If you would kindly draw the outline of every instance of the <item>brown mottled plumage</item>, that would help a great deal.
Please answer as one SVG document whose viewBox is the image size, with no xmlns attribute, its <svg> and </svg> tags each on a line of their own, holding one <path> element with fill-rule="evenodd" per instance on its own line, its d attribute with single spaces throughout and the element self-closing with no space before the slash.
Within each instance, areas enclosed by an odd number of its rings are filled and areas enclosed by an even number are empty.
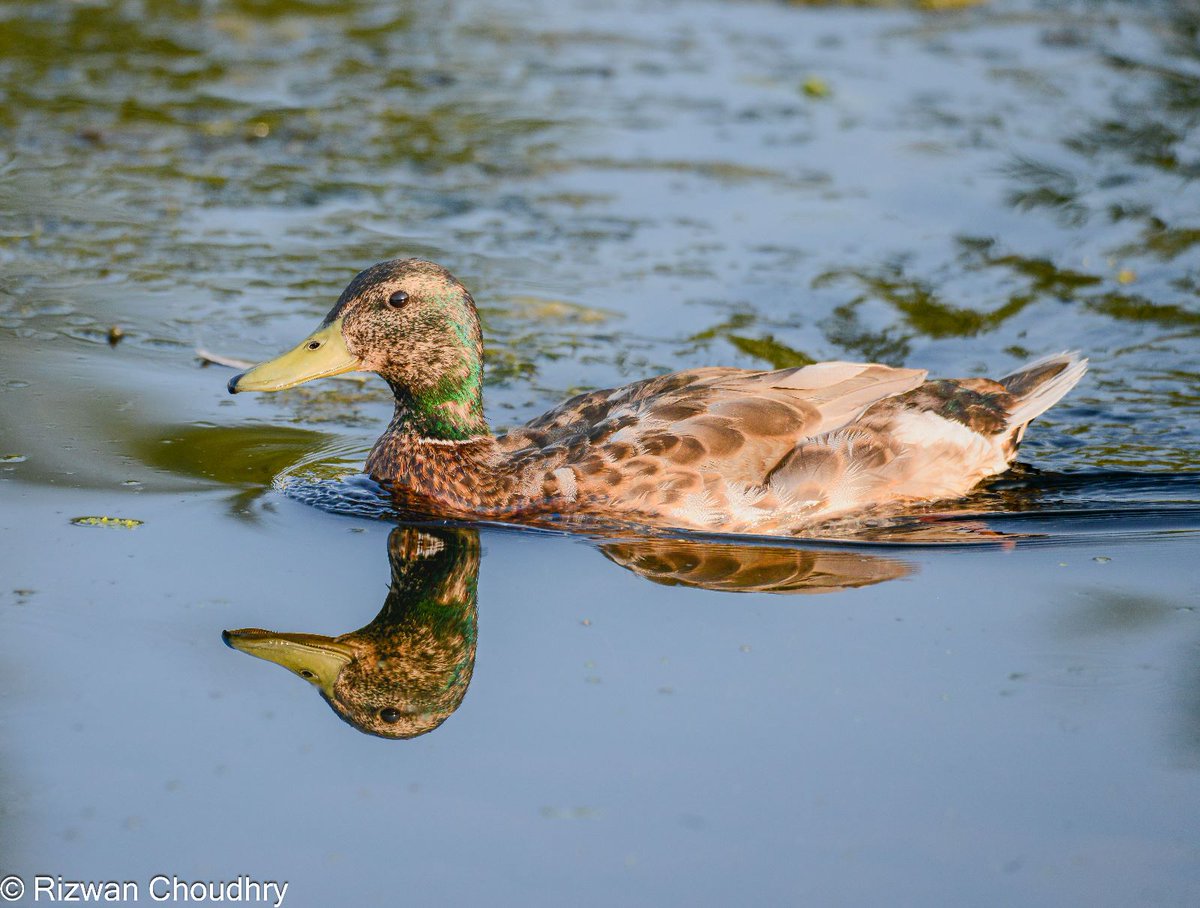
<svg viewBox="0 0 1200 908">
<path fill-rule="evenodd" d="M 396 414 L 366 461 L 367 472 L 388 485 L 407 508 L 453 517 L 535 523 L 630 524 L 715 532 L 778 535 L 805 534 L 830 519 L 892 510 L 914 502 L 960 497 L 982 479 L 1007 469 L 1027 424 L 1060 399 L 1083 376 L 1087 361 L 1068 353 L 1044 358 L 996 381 L 980 378 L 926 381 L 926 371 L 839 361 L 770 372 L 705 367 L 579 395 L 525 425 L 493 438 L 482 417 L 481 345 L 477 315 L 470 294 L 448 272 L 433 263 L 405 260 L 377 264 L 354 279 L 318 331 L 294 351 L 230 381 L 230 390 L 273 390 L 355 367 L 379 372 L 396 392 Z M 303 351 L 329 345 L 310 364 Z"/>
</svg>

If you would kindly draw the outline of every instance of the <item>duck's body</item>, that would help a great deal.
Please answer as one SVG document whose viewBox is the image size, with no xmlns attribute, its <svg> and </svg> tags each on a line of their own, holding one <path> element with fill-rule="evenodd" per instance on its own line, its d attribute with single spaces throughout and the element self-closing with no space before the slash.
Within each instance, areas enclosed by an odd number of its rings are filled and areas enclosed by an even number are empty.
<svg viewBox="0 0 1200 908">
<path fill-rule="evenodd" d="M 781 535 L 802 533 L 830 520 L 963 495 L 984 478 L 1006 470 L 1028 423 L 1065 395 L 1083 375 L 1087 362 L 1070 353 L 1047 357 L 1000 379 L 926 380 L 926 371 L 837 361 L 770 373 L 705 367 L 577 396 L 529 423 L 496 438 L 482 416 L 482 344 L 474 305 L 467 291 L 439 265 L 411 260 L 379 264 L 356 277 L 318 331 L 292 352 L 230 381 L 230 391 L 279 389 L 339 371 L 362 367 L 382 374 L 396 393 L 396 415 L 368 457 L 366 469 L 411 508 L 452 517 L 539 523 L 563 520 L 626 523 L 712 532 Z"/>
<path fill-rule="evenodd" d="M 367 473 L 384 482 L 412 509 L 460 517 L 534 523 L 571 517 L 713 532 L 779 535 L 794 534 L 837 517 L 964 495 L 983 478 L 1004 471 L 1014 457 L 1023 425 L 1008 420 L 1021 401 L 1000 382 L 983 379 L 925 381 L 925 371 L 836 362 L 773 372 L 712 368 L 675 373 L 625 386 L 579 395 L 522 427 L 501 435 L 452 441 L 425 439 L 405 429 L 403 414 L 392 422 L 367 459 Z M 1039 366 L 1062 374 L 1075 363 L 1065 356 Z"/>
</svg>

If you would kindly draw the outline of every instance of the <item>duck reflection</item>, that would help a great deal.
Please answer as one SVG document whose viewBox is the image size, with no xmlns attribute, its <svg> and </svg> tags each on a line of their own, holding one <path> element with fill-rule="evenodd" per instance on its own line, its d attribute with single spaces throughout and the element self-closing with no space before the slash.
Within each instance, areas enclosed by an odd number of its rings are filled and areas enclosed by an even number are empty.
<svg viewBox="0 0 1200 908">
<path fill-rule="evenodd" d="M 281 633 L 251 628 L 224 632 L 223 639 L 232 648 L 281 665 L 311 683 L 339 716 L 363 732 L 388 738 L 411 738 L 436 729 L 460 706 L 471 679 L 476 651 L 477 617 L 477 585 L 480 563 L 479 533 L 473 529 L 407 526 L 394 528 L 388 539 L 392 584 L 382 610 L 370 624 L 356 631 L 334 637 L 300 633 Z M 601 543 L 600 549 L 608 559 L 656 583 L 734 592 L 819 593 L 873 584 L 906 576 L 912 569 L 900 561 L 856 552 L 694 540 L 655 538 Z"/>
<path fill-rule="evenodd" d="M 730 592 L 791 593 L 821 593 L 870 585 L 907 576 L 913 569 L 903 562 L 849 551 L 819 550 L 688 540 L 657 539 L 605 544 L 599 548 L 612 561 L 658 584 L 677 585 Z"/>
<path fill-rule="evenodd" d="M 480 559 L 479 532 L 465 529 L 398 527 L 387 538 L 392 577 L 389 594 L 378 616 L 362 629 L 335 637 L 298 633 L 279 633 L 258 629 L 227 630 L 222 637 L 234 649 L 279 664 L 312 683 L 339 716 L 363 732 L 389 738 L 411 738 L 434 730 L 458 708 L 469 685 L 475 660 L 477 625 L 477 587 Z"/>
</svg>

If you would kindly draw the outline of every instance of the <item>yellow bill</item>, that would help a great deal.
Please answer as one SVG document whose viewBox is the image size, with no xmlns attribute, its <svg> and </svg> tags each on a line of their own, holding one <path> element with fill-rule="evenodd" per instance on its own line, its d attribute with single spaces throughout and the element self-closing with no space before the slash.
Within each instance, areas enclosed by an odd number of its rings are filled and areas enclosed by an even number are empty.
<svg viewBox="0 0 1200 908">
<path fill-rule="evenodd" d="M 260 364 L 234 377 L 228 384 L 228 392 L 255 391 L 265 392 L 285 390 L 309 381 L 360 369 L 360 361 L 348 351 L 342 333 L 342 319 L 338 318 L 328 325 L 318 329 L 293 349 L 272 360 Z"/>
<path fill-rule="evenodd" d="M 249 628 L 241 630 L 225 631 L 222 636 L 227 645 L 241 652 L 281 665 L 319 688 L 327 698 L 332 698 L 334 684 L 339 673 L 354 658 L 355 652 L 351 645 L 320 635 L 297 633 L 276 633 L 260 629 Z"/>
</svg>

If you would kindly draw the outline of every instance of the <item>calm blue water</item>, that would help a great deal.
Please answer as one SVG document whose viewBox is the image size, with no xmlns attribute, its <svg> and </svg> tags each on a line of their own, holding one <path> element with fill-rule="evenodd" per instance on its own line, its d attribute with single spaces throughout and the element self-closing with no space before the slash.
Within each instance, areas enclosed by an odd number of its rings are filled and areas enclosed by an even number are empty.
<svg viewBox="0 0 1200 908">
<path fill-rule="evenodd" d="M 741 2 L 487 0 L 437 8 L 364 0 L 335 4 L 274 0 L 181 7 L 149 1 L 111 5 L 15 2 L 0 8 L 0 713 L 0 876 L 36 877 L 136 882 L 146 903 L 150 878 L 287 880 L 288 907 L 399 904 L 1195 905 L 1200 899 L 1200 331 L 1196 132 L 1200 117 L 1200 19 L 1191 4 L 992 1 L 958 13 Z M 451 601 L 433 570 L 388 550 L 393 527 L 356 471 L 391 409 L 383 385 L 327 382 L 277 396 L 227 397 L 228 370 L 198 365 L 195 349 L 260 360 L 302 338 L 358 269 L 398 254 L 434 257 L 465 280 L 482 306 L 489 343 L 488 414 L 497 429 L 527 419 L 574 391 L 695 365 L 786 366 L 813 359 L 872 358 L 953 375 L 1001 373 L 1034 354 L 1078 347 L 1093 360 L 1088 379 L 1030 432 L 1021 467 L 935 519 L 904 521 L 854 541 L 744 547 L 725 540 L 602 540 L 494 527 L 476 528 L 483 557 L 463 563 L 478 626 L 469 688 L 439 728 L 408 741 L 371 737 L 342 722 L 307 682 L 222 644 L 222 631 L 253 627 L 334 637 L 373 624 L 384 643 L 426 626 L 400 621 L 410 588 Z M 138 519 L 136 529 L 73 525 L 87 515 Z"/>
</svg>

